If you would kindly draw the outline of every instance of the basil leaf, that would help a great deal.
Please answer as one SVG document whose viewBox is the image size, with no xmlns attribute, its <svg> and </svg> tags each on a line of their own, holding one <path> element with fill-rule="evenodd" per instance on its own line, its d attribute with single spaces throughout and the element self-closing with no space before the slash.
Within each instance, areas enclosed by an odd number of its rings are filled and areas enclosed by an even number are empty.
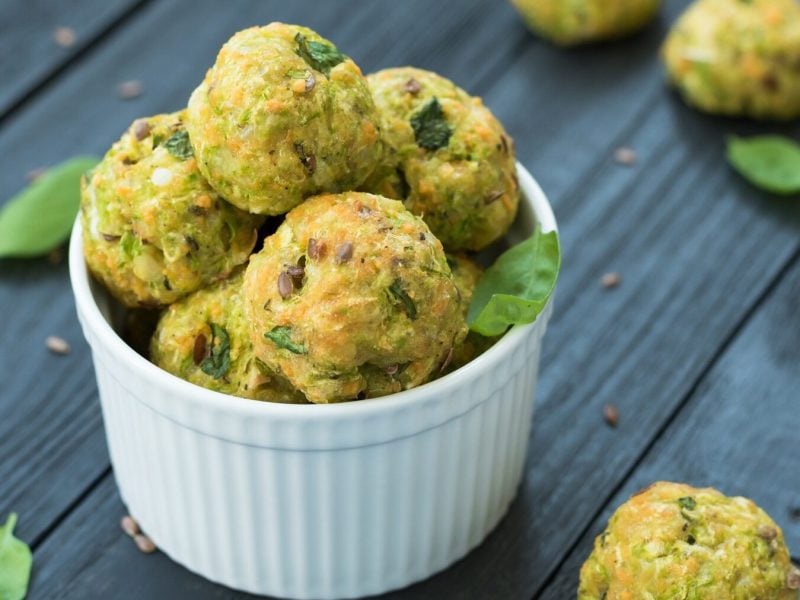
<svg viewBox="0 0 800 600">
<path fill-rule="evenodd" d="M 727 148 L 727 157 L 730 163 L 740 174 L 757 187 L 776 194 L 789 195 L 800 193 L 800 145 L 788 138 L 776 135 L 766 135 L 744 139 L 733 136 L 728 139 Z"/>
<path fill-rule="evenodd" d="M 180 130 L 175 133 L 166 140 L 163 145 L 171 155 L 180 160 L 186 160 L 190 158 L 194 155 L 193 149 L 191 145 L 188 133 L 186 130 Z"/>
<path fill-rule="evenodd" d="M 265 337 L 273 342 L 278 347 L 289 351 L 296 354 L 308 354 L 305 345 L 294 342 L 291 338 L 292 331 L 290 327 L 284 326 L 277 326 L 264 334 Z"/>
<path fill-rule="evenodd" d="M 97 164 L 98 159 L 91 157 L 76 157 L 49 169 L 41 176 L 6 203 L 0 212 L 0 257 L 32 257 L 45 254 L 68 238 L 80 205 L 80 179 L 83 174 Z"/>
<path fill-rule="evenodd" d="M 430 150 L 436 150 L 448 146 L 450 138 L 453 132 L 446 120 L 442 107 L 435 96 L 410 118 L 410 122 L 415 135 L 415 140 L 418 146 Z"/>
<path fill-rule="evenodd" d="M 32 564 L 32 554 L 28 545 L 13 536 L 13 532 L 18 516 L 12 512 L 4 525 L 0 527 L 0 599 L 7 600 L 22 600 L 26 595 Z"/>
<path fill-rule="evenodd" d="M 334 46 L 323 42 L 309 41 L 302 33 L 296 33 L 295 40 L 298 45 L 296 52 L 306 63 L 314 69 L 321 72 L 329 78 L 331 69 L 348 58 Z"/>
<path fill-rule="evenodd" d="M 557 232 L 542 233 L 539 225 L 531 237 L 503 253 L 492 266 L 487 269 L 477 284 L 468 313 L 467 320 L 471 330 L 485 336 L 498 336 L 513 325 L 533 322 L 544 307 L 554 290 L 560 266 L 560 248 Z"/>
<path fill-rule="evenodd" d="M 410 320 L 415 320 L 417 316 L 417 309 L 413 300 L 404 289 L 403 282 L 399 279 L 395 279 L 388 289 L 390 297 L 394 303 L 400 305 Z"/>
<path fill-rule="evenodd" d="M 230 340 L 228 332 L 221 326 L 211 323 L 210 326 L 212 331 L 211 350 L 209 355 L 201 362 L 200 367 L 203 372 L 215 379 L 219 379 L 225 375 L 229 370 L 231 365 L 230 358 Z"/>
</svg>

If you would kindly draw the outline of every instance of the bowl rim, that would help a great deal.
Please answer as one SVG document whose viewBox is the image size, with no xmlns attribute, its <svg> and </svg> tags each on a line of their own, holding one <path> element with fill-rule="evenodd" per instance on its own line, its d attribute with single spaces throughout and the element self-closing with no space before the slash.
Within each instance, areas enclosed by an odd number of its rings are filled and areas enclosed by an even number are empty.
<svg viewBox="0 0 800 600">
<path fill-rule="evenodd" d="M 123 362 L 138 377 L 148 380 L 180 401 L 189 400 L 207 409 L 215 409 L 244 416 L 271 416 L 284 419 L 299 419 L 310 421 L 344 418 L 361 418 L 403 408 L 408 408 L 431 399 L 448 397 L 465 377 L 479 377 L 483 373 L 491 373 L 508 354 L 518 346 L 549 310 L 547 305 L 532 323 L 515 326 L 487 351 L 457 370 L 443 377 L 411 389 L 385 396 L 349 402 L 322 404 L 292 404 L 253 400 L 210 390 L 182 379 L 162 369 L 139 354 L 121 338 L 102 314 L 90 286 L 88 271 L 84 260 L 80 214 L 73 227 L 69 248 L 69 267 L 71 283 L 78 313 L 83 327 L 98 338 L 103 347 L 118 353 L 113 359 Z M 524 166 L 517 161 L 516 165 L 521 194 L 520 202 L 527 202 L 543 232 L 558 231 L 557 223 L 549 201 L 539 185 Z M 548 304 L 552 303 L 552 294 Z"/>
</svg>

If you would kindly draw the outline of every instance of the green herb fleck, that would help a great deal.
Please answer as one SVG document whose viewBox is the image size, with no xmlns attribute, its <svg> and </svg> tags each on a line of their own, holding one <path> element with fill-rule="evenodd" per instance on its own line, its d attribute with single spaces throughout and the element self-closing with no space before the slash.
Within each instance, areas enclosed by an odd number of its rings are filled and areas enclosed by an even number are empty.
<svg viewBox="0 0 800 600">
<path fill-rule="evenodd" d="M 696 500 L 690 496 L 685 497 L 678 498 L 678 504 L 682 509 L 691 511 L 695 509 L 697 505 Z"/>
<path fill-rule="evenodd" d="M 434 97 L 410 118 L 410 122 L 414 132 L 417 145 L 428 150 L 436 150 L 448 146 L 450 138 L 453 132 L 446 120 L 442 107 L 437 98 Z"/>
<path fill-rule="evenodd" d="M 8 518 L 4 526 L 0 526 L 0 599 L 7 600 L 21 600 L 26 596 L 32 563 L 32 554 L 28 545 L 13 536 L 13 530 L 17 521 L 17 515 L 13 512 Z"/>
<path fill-rule="evenodd" d="M 189 138 L 188 132 L 185 130 L 180 130 L 175 133 L 166 140 L 163 145 L 171 155 L 180 160 L 186 160 L 190 158 L 194 155 L 192 147 Z"/>
<path fill-rule="evenodd" d="M 346 60 L 347 56 L 343 54 L 333 45 L 322 42 L 308 40 L 302 33 L 296 33 L 295 40 L 298 45 L 296 52 L 311 67 L 329 77 L 331 69 L 340 63 Z"/>
<path fill-rule="evenodd" d="M 542 233 L 539 225 L 531 237 L 506 251 L 486 270 L 476 286 L 468 313 L 467 320 L 471 330 L 486 337 L 501 335 L 511 326 L 533 322 L 546 305 L 554 290 L 560 268 L 560 247 L 557 232 Z"/>
<path fill-rule="evenodd" d="M 120 249 L 124 257 L 129 260 L 140 254 L 142 245 L 140 240 L 130 231 L 126 231 L 119 240 Z"/>
<path fill-rule="evenodd" d="M 290 79 L 297 80 L 304 80 L 308 78 L 309 74 L 308 70 L 288 70 L 287 75 Z"/>
<path fill-rule="evenodd" d="M 80 181 L 82 176 L 97 164 L 98 159 L 91 157 L 78 157 L 66 161 L 45 171 L 44 174 L 7 202 L 0 212 L 0 257 L 33 257 L 45 254 L 68 238 L 80 206 Z"/>
<path fill-rule="evenodd" d="M 210 327 L 212 331 L 211 350 L 208 357 L 206 357 L 200 365 L 201 370 L 206 374 L 216 379 L 222 378 L 229 370 L 231 365 L 230 358 L 230 340 L 228 332 L 222 327 L 211 322 Z"/>
<path fill-rule="evenodd" d="M 291 338 L 292 331 L 290 327 L 284 326 L 277 326 L 264 334 L 265 337 L 273 342 L 278 347 L 289 351 L 296 354 L 308 354 L 305 345 L 294 342 Z"/>
<path fill-rule="evenodd" d="M 776 135 L 765 135 L 744 139 L 733 136 L 728 139 L 727 150 L 728 161 L 740 174 L 757 187 L 776 194 L 789 195 L 800 193 L 800 145 L 790 139 Z"/>
<path fill-rule="evenodd" d="M 395 279 L 389 287 L 388 290 L 390 297 L 394 303 L 400 305 L 406 314 L 411 320 L 415 320 L 417 316 L 417 309 L 413 300 L 405 290 L 403 282 L 399 279 Z"/>
</svg>

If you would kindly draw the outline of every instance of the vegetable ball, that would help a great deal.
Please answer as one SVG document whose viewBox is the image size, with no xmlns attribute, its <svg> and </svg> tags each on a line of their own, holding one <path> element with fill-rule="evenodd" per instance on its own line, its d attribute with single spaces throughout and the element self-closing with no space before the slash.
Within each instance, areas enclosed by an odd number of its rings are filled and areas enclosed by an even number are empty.
<svg viewBox="0 0 800 600">
<path fill-rule="evenodd" d="M 706 112 L 735 116 L 746 116 L 758 119 L 791 119 L 800 117 L 800 4 L 795 0 L 699 0 L 688 9 L 676 23 L 663 46 L 662 53 L 669 77 L 688 103 Z"/>
<path fill-rule="evenodd" d="M 249 28 L 234 35 L 222 48 L 203 82 L 192 94 L 187 111 L 187 127 L 197 156 L 200 169 L 214 188 L 236 206 L 254 213 L 273 215 L 283 214 L 314 193 L 353 190 L 364 181 L 379 161 L 381 150 L 376 110 L 366 82 L 356 64 L 329 42 L 307 28 L 279 23 L 273 23 L 265 27 Z"/>
<path fill-rule="evenodd" d="M 235 267 L 245 262 L 254 246 L 258 227 L 263 219 L 246 213 L 230 205 L 209 186 L 198 170 L 183 122 L 183 113 L 173 113 L 136 120 L 105 156 L 102 161 L 82 182 L 81 213 L 85 257 L 90 270 L 127 307 L 166 305 L 218 279 L 226 277 Z"/>
<path fill-rule="evenodd" d="M 483 268 L 475 262 L 463 255 L 459 254 L 455 255 L 451 254 L 447 257 L 459 296 L 463 317 L 466 319 L 475 288 L 483 273 Z M 473 360 L 483 353 L 496 343 L 499 337 L 486 337 L 470 330 L 463 342 L 455 346 L 451 359 L 444 371 L 447 373 L 455 371 Z"/>
<path fill-rule="evenodd" d="M 266 239 L 262 251 L 253 257 L 247 269 L 244 283 L 245 314 L 250 322 L 256 353 L 270 368 L 285 375 L 312 402 L 325 403 L 380 396 L 411 388 L 429 380 L 444 364 L 453 347 L 463 340 L 466 330 L 457 290 L 441 244 L 432 234 L 424 222 L 407 211 L 400 202 L 364 193 L 350 193 L 313 197 L 289 213 L 275 234 Z"/>
<path fill-rule="evenodd" d="M 660 6 L 660 0 L 511 0 L 527 24 L 533 31 L 559 45 L 568 46 L 622 37 L 640 29 L 653 19 Z"/>
<path fill-rule="evenodd" d="M 402 200 L 410 211 L 422 217 L 447 250 L 480 250 L 503 236 L 515 218 L 519 199 L 519 189 L 516 177 L 513 142 L 500 123 L 478 98 L 473 98 L 450 81 L 432 72 L 407 67 L 382 70 L 367 77 L 382 119 L 382 135 L 387 155 L 384 162 L 369 179 L 363 188 L 367 191 Z"/>
<path fill-rule="evenodd" d="M 304 397 L 290 385 L 288 381 L 254 356 L 248 324 L 244 316 L 241 295 L 243 269 L 237 274 L 208 288 L 199 291 L 170 306 L 161 317 L 150 345 L 150 357 L 155 364 L 167 371 L 190 382 L 215 391 L 258 400 L 296 403 L 305 401 Z"/>
<path fill-rule="evenodd" d="M 635 495 L 618 509 L 611 518 L 605 531 L 596 538 L 593 552 L 581 569 L 578 600 L 620 600 L 628 598 L 718 600 L 797 600 L 800 586 L 800 573 L 792 567 L 781 529 L 753 501 L 740 497 L 728 498 L 712 488 L 698 489 L 682 484 L 659 482 Z"/>
</svg>

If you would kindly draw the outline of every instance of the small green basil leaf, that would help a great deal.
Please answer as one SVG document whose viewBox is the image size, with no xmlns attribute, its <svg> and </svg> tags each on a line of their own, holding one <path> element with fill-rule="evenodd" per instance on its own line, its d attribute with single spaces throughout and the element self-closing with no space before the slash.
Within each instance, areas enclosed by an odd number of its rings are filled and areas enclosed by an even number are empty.
<svg viewBox="0 0 800 600">
<path fill-rule="evenodd" d="M 4 526 L 0 526 L 0 600 L 22 600 L 26 595 L 32 564 L 32 554 L 28 545 L 13 536 L 13 532 L 18 516 L 13 512 L 8 518 Z"/>
<path fill-rule="evenodd" d="M 425 149 L 432 150 L 447 147 L 452 133 L 452 129 L 447 122 L 441 105 L 435 96 L 410 118 L 410 122 L 415 135 L 416 144 Z"/>
<path fill-rule="evenodd" d="M 180 130 L 175 133 L 166 140 L 163 145 L 171 155 L 180 160 L 186 160 L 190 158 L 194 155 L 193 149 L 191 145 L 188 133 L 186 130 Z"/>
<path fill-rule="evenodd" d="M 800 145 L 790 139 L 776 135 L 766 135 L 744 139 L 733 136 L 728 139 L 727 156 L 730 163 L 740 174 L 757 187 L 776 194 L 789 195 L 800 193 Z"/>
<path fill-rule="evenodd" d="M 395 279 L 388 289 L 390 297 L 394 303 L 402 307 L 407 316 L 412 320 L 415 320 L 417 316 L 417 309 L 413 300 L 404 289 L 403 282 L 399 279 Z"/>
<path fill-rule="evenodd" d="M 0 257 L 32 257 L 45 254 L 68 238 L 80 205 L 80 180 L 82 175 L 97 164 L 98 159 L 91 157 L 76 157 L 49 169 L 42 175 L 5 204 L 0 213 Z"/>
<path fill-rule="evenodd" d="M 231 365 L 230 358 L 230 340 L 228 332 L 221 326 L 211 323 L 210 326 L 212 331 L 211 350 L 209 356 L 204 359 L 200 365 L 202 371 L 215 379 L 221 379 L 229 370 Z"/>
<path fill-rule="evenodd" d="M 469 310 L 467 320 L 471 330 L 485 336 L 496 336 L 504 333 L 510 326 L 533 322 L 546 304 L 554 290 L 560 267 L 560 248 L 557 232 L 542 233 L 539 225 L 531 237 L 503 253 L 492 266 L 487 269 L 477 284 Z"/>
<path fill-rule="evenodd" d="M 697 505 L 696 500 L 690 496 L 685 496 L 687 497 L 682 497 L 678 499 L 678 503 L 681 508 L 690 511 L 695 509 Z"/>
<path fill-rule="evenodd" d="M 295 40 L 298 45 L 296 52 L 309 66 L 329 77 L 331 69 L 348 58 L 342 53 L 334 46 L 326 43 L 314 41 L 309 41 L 302 33 L 296 33 Z"/>
<path fill-rule="evenodd" d="M 296 354 L 308 354 L 305 345 L 294 342 L 291 338 L 292 331 L 290 327 L 284 326 L 277 326 L 263 335 L 281 349 L 285 349 Z"/>
</svg>

